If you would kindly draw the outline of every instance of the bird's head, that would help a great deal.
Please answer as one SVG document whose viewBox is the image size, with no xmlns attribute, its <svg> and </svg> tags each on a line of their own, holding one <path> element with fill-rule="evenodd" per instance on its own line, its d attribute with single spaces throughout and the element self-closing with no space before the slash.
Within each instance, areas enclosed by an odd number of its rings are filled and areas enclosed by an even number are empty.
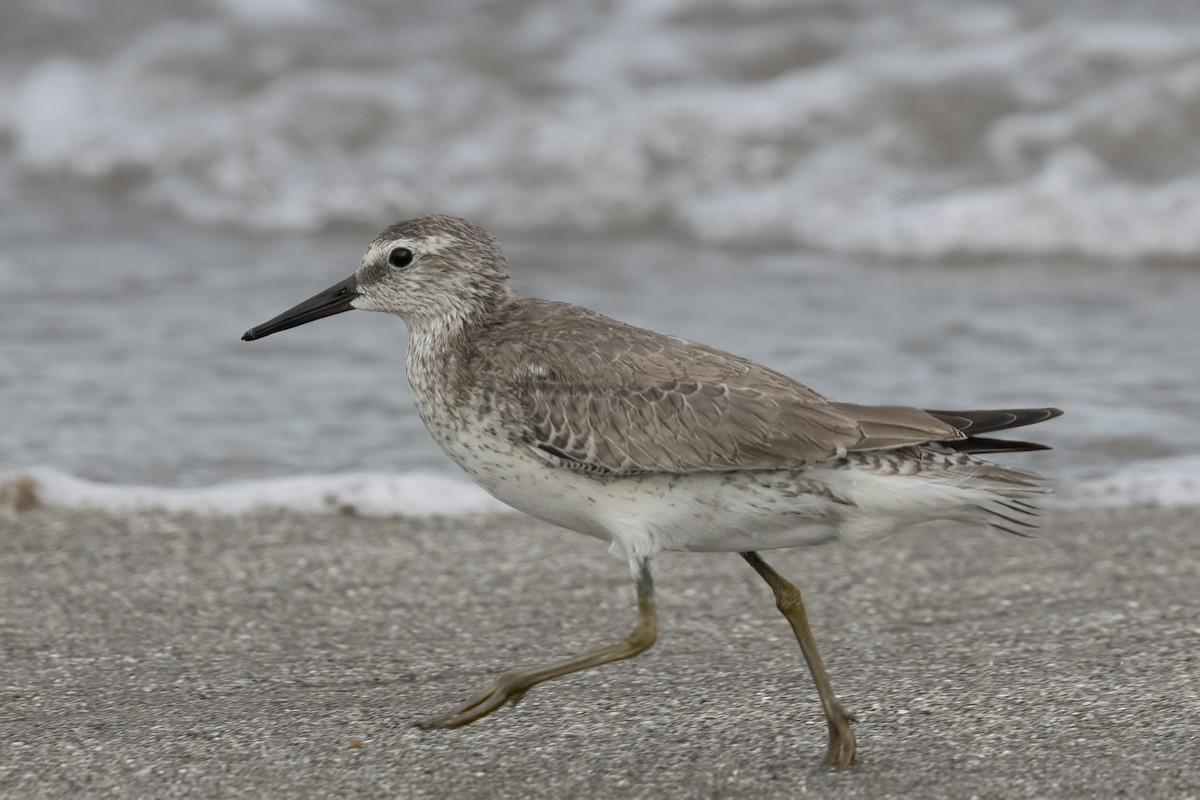
<svg viewBox="0 0 1200 800">
<path fill-rule="evenodd" d="M 273 319 L 246 332 L 242 338 L 249 341 L 325 317 L 356 309 L 394 313 L 412 326 L 465 323 L 483 317 L 509 294 L 507 264 L 498 243 L 487 231 L 463 219 L 442 215 L 430 215 L 400 222 L 385 229 L 371 242 L 355 274 Z"/>
</svg>

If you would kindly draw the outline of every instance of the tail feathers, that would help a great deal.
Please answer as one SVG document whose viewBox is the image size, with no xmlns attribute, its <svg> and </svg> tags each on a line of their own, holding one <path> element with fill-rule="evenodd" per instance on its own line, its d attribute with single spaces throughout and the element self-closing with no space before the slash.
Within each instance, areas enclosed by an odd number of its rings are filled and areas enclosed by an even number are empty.
<svg viewBox="0 0 1200 800">
<path fill-rule="evenodd" d="M 1063 412 L 1058 408 L 1049 407 L 1043 408 L 1008 409 L 998 410 L 927 410 L 927 413 L 948 424 L 972 438 L 984 433 L 1036 424 L 1060 416 Z"/>
<path fill-rule="evenodd" d="M 950 471 L 960 473 L 963 484 L 985 488 L 991 497 L 977 505 L 993 528 L 1019 536 L 1031 537 L 1036 529 L 1038 509 L 1030 500 L 1036 496 L 1051 491 L 1047 481 L 1036 474 L 971 459 L 970 463 L 957 465 Z M 1016 409 L 952 411 L 928 410 L 929 414 L 965 433 L 967 438 L 937 442 L 937 447 L 969 457 L 975 454 L 1048 450 L 1048 446 L 1033 442 L 998 439 L 981 436 L 986 433 L 1031 425 L 1060 416 L 1063 412 L 1056 407 Z"/>
<path fill-rule="evenodd" d="M 963 488 L 978 488 L 1002 494 L 1013 493 L 1022 494 L 1027 493 L 1044 494 L 1049 491 L 1048 480 L 1039 474 L 975 458 L 967 453 L 948 453 L 947 443 L 937 443 L 938 450 L 933 450 L 933 446 L 926 446 L 926 452 L 941 475 Z"/>
<path fill-rule="evenodd" d="M 958 452 L 974 454 L 1039 451 L 1052 449 L 1048 446 L 1040 443 L 971 436 L 965 439 L 940 442 L 943 447 Z"/>
<path fill-rule="evenodd" d="M 997 499 L 979 506 L 982 511 L 989 515 L 987 521 L 991 527 L 1001 531 L 1026 538 L 1033 538 L 1038 527 L 1038 517 L 1039 510 L 1036 506 L 1009 498 L 1003 500 Z"/>
<path fill-rule="evenodd" d="M 985 520 L 992 528 L 1021 537 L 1033 537 L 1038 527 L 1039 508 L 1035 501 L 1052 490 L 1047 479 L 1035 473 L 972 459 L 969 463 L 954 466 L 949 471 L 965 487 L 981 489 L 986 493 L 974 507 L 983 514 Z"/>
</svg>

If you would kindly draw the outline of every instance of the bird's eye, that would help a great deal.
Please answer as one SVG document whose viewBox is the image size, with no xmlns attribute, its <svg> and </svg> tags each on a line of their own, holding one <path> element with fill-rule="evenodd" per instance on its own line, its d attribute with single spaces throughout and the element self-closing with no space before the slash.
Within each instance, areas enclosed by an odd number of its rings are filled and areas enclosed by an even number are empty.
<svg viewBox="0 0 1200 800">
<path fill-rule="evenodd" d="M 414 256 L 410 249 L 398 247 L 391 250 L 388 257 L 388 263 L 392 266 L 398 268 L 403 268 L 408 266 L 412 263 Z"/>
</svg>

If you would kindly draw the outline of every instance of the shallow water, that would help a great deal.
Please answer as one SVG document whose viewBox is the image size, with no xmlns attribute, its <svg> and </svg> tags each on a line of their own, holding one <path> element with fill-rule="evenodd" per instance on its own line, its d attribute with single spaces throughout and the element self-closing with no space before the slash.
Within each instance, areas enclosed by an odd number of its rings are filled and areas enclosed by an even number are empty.
<svg viewBox="0 0 1200 800">
<path fill-rule="evenodd" d="M 55 189 L 50 198 L 69 237 L 48 249 L 45 231 L 0 223 L 6 247 L 0 266 L 0 290 L 9 309 L 0 319 L 0 382 L 6 420 L 2 467 L 47 464 L 84 477 L 116 482 L 186 486 L 243 479 L 353 471 L 453 470 L 412 411 L 403 372 L 406 329 L 397 318 L 363 312 L 343 315 L 250 344 L 239 340 L 241 332 L 353 272 L 367 236 L 360 232 L 254 235 L 198 229 L 131 210 L 96 212 L 87 201 L 66 215 Z M 1184 269 L 1104 270 L 1063 264 L 978 267 L 869 266 L 810 254 L 736 254 L 675 241 L 600 239 L 516 241 L 507 247 L 520 291 L 583 303 L 622 319 L 711 343 L 778 367 L 834 398 L 862 402 L 902 402 L 931 407 L 1058 405 L 1070 412 L 1032 435 L 1056 446 L 1055 453 L 1021 458 L 1069 479 L 1103 475 L 1133 460 L 1200 453 L 1200 370 L 1194 369 L 1200 276 Z M 27 202 L 18 213 L 41 217 L 50 210 Z"/>
<path fill-rule="evenodd" d="M 1200 313 L 1200 153 L 1194 120 L 1200 104 L 1200 7 L 1182 3 L 1116 4 L 882 3 L 840 0 L 816 10 L 769 2 L 740 7 L 674 2 L 405 4 L 403 18 L 386 2 L 126 0 L 105 11 L 81 0 L 59 0 L 14 10 L 0 32 L 0 469 L 46 465 L 93 480 L 180 487 L 303 474 L 453 470 L 412 413 L 403 374 L 404 325 L 381 315 L 353 313 L 251 344 L 240 333 L 351 273 L 373 232 L 395 218 L 436 209 L 468 215 L 502 235 L 519 291 L 583 303 L 624 320 L 704 341 L 768 363 L 836 399 L 943 407 L 1059 405 L 1069 414 L 1029 433 L 1057 450 L 1013 459 L 1071 482 L 1113 475 L 1134 465 L 1200 454 Z"/>
</svg>

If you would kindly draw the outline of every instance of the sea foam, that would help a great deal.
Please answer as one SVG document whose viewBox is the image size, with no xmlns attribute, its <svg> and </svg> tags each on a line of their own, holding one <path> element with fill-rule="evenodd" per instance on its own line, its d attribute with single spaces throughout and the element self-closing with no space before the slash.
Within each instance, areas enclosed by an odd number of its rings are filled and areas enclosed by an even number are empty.
<svg viewBox="0 0 1200 800">
<path fill-rule="evenodd" d="M 383 474 L 359 473 L 325 476 L 295 476 L 253 481 L 236 482 L 197 488 L 176 488 L 109 484 L 83 479 L 53 468 L 39 467 L 0 473 L 0 486 L 23 477 L 32 480 L 37 504 L 53 508 L 82 509 L 92 508 L 121 513 L 155 510 L 209 514 L 241 514 L 264 510 L 283 509 L 307 513 L 348 514 L 375 517 L 416 517 L 494 512 L 509 509 L 469 482 L 425 473 Z"/>
<path fill-rule="evenodd" d="M 512 510 L 466 480 L 425 473 L 358 473 L 322 476 L 311 475 L 238 482 L 195 488 L 177 488 L 109 484 L 83 479 L 53 468 L 39 467 L 0 472 L 0 487 L 23 478 L 31 479 L 37 504 L 50 508 L 83 509 L 92 508 L 121 513 L 155 510 L 204 514 L 238 514 L 277 509 L 320 514 L 347 514 L 374 517 L 454 516 Z M 1053 504 L 1066 508 L 1117 507 L 1149 503 L 1164 506 L 1200 505 L 1200 455 L 1140 462 L 1111 475 L 1090 481 L 1061 485 Z"/>
<path fill-rule="evenodd" d="M 1026 13 L 997 3 L 880 4 L 867 12 L 854 0 L 809 4 L 770 0 L 740 5 L 634 0 L 603 3 L 464 2 L 369 18 L 349 5 L 311 0 L 225 0 L 181 23 L 165 5 L 146 3 L 136 20 L 114 21 L 83 3 L 77 11 L 103 44 L 105 25 L 131 25 L 90 56 L 64 57 L 57 36 L 0 65 L 0 137 L 21 169 L 40 175 L 65 175 L 189 220 L 260 229 L 306 229 L 347 220 L 369 226 L 431 209 L 452 211 L 506 233 L 654 231 L 728 245 L 794 247 L 904 259 L 1020 258 L 1193 259 L 1200 255 L 1200 174 L 1194 122 L 1200 110 L 1200 14 L 1179 18 L 1147 8 L 1137 21 L 1083 5 Z M 28 4 L 8 25 L 59 26 L 52 4 Z"/>
<path fill-rule="evenodd" d="M 1074 507 L 1109 507 L 1148 504 L 1167 506 L 1200 505 L 1200 454 L 1142 461 L 1129 465 L 1110 475 L 1064 488 L 1060 494 L 1062 503 Z"/>
</svg>

